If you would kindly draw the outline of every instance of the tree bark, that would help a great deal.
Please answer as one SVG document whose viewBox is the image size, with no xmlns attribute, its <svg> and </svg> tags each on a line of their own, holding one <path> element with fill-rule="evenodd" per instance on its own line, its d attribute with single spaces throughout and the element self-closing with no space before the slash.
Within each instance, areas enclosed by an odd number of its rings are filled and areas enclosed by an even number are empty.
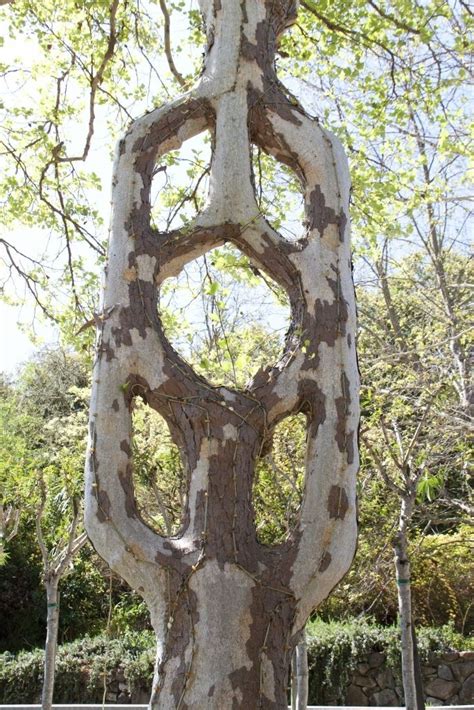
<svg viewBox="0 0 474 710">
<path fill-rule="evenodd" d="M 134 122 L 119 144 L 114 173 L 109 258 L 101 313 L 90 420 L 90 438 L 86 469 L 86 526 L 97 552 L 145 598 L 157 636 L 157 661 L 150 708 L 286 708 L 289 663 L 308 616 L 346 572 L 354 555 L 356 534 L 355 475 L 357 471 L 358 375 L 355 351 L 355 313 L 348 226 L 349 180 L 347 162 L 339 142 L 285 95 L 274 71 L 274 55 L 279 35 L 295 20 L 297 4 L 291 0 L 200 0 L 209 38 L 204 73 L 197 86 L 184 96 Z M 229 241 L 288 292 L 292 310 L 292 322 L 281 361 L 258 372 L 244 391 L 212 386 L 179 357 L 165 337 L 157 308 L 159 286 L 193 259 Z M 187 504 L 178 536 L 165 538 L 146 526 L 139 516 L 133 493 L 130 408 L 138 395 L 166 419 L 172 436 L 186 458 L 188 474 Z M 261 451 L 270 445 L 274 428 L 284 417 L 300 412 L 306 414 L 308 431 L 305 493 L 297 525 L 285 543 L 271 548 L 258 543 L 252 503 L 254 469 Z M 203 130 L 210 130 L 214 144 L 208 203 L 187 231 L 160 233 L 150 227 L 150 187 L 157 159 Z M 259 211 L 254 190 L 251 156 L 252 143 L 295 170 L 305 196 L 306 236 L 291 243 L 274 230 Z"/>
<path fill-rule="evenodd" d="M 57 644 L 59 620 L 59 603 L 58 580 L 55 576 L 51 576 L 45 583 L 47 602 L 47 632 L 45 648 L 44 675 L 42 694 L 42 710 L 51 710 L 53 701 Z"/>
</svg>

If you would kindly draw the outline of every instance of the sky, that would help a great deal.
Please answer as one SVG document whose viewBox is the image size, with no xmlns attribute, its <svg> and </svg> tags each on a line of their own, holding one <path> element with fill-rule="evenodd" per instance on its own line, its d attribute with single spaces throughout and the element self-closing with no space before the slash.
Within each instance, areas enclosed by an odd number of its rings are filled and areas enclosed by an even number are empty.
<svg viewBox="0 0 474 710">
<path fill-rule="evenodd" d="M 45 325 L 34 319 L 32 310 L 26 306 L 20 309 L 0 302 L 0 319 L 2 331 L 2 338 L 0 342 L 0 372 L 14 375 L 18 367 L 30 358 L 41 345 L 50 345 L 57 344 L 58 338 L 53 328 L 49 325 Z M 33 341 L 23 330 L 19 323 L 31 323 L 32 327 L 31 332 L 35 333 L 37 340 Z"/>
</svg>

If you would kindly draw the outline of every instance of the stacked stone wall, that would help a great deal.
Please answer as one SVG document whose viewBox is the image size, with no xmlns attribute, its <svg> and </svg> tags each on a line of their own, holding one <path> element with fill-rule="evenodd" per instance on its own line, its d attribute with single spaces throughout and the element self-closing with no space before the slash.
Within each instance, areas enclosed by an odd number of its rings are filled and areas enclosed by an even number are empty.
<svg viewBox="0 0 474 710">
<path fill-rule="evenodd" d="M 466 651 L 464 652 L 452 652 L 438 656 L 431 657 L 428 664 L 422 666 L 423 679 L 427 705 L 467 705 L 474 704 L 474 652 Z M 352 675 L 347 687 L 345 703 L 350 706 L 399 706 L 403 705 L 401 683 L 387 664 L 387 659 L 383 653 L 371 652 L 359 662 L 356 670 Z M 139 704 L 148 703 L 149 695 L 149 688 L 137 688 L 131 693 L 128 688 L 123 669 L 119 668 L 113 672 L 107 689 L 106 702 L 116 704 Z"/>
<path fill-rule="evenodd" d="M 431 657 L 427 665 L 422 665 L 422 671 L 425 694 L 427 704 L 436 705 L 468 705 L 474 703 L 474 652 L 452 652 L 438 656 Z M 384 654 L 374 652 L 369 654 L 358 664 L 356 672 L 353 673 L 347 689 L 346 698 L 347 705 L 368 706 L 402 706 L 402 691 L 400 681 L 389 667 Z"/>
</svg>

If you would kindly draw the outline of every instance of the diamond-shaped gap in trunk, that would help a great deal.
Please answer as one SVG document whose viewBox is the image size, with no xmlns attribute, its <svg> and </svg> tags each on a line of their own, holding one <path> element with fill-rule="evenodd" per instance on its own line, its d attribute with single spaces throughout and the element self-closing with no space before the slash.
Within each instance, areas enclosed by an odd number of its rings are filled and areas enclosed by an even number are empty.
<svg viewBox="0 0 474 710">
<path fill-rule="evenodd" d="M 306 228 L 304 206 L 304 198 L 301 183 L 296 174 L 291 168 L 264 151 L 258 146 L 252 144 L 252 163 L 255 192 L 258 206 L 262 214 L 270 225 L 285 238 L 290 241 L 297 241 L 305 236 Z"/>
<path fill-rule="evenodd" d="M 180 450 L 173 440 L 167 423 L 163 417 L 139 397 L 135 397 L 132 406 L 132 432 L 133 491 L 138 510 L 143 521 L 162 536 L 171 536 L 177 534 L 181 528 L 185 502 L 186 480 L 186 467 Z"/>
<path fill-rule="evenodd" d="M 268 275 L 251 263 L 248 257 L 230 243 L 213 249 L 187 265 L 178 276 L 165 280 L 160 290 L 159 313 L 166 337 L 178 353 L 212 384 L 242 389 L 259 368 L 276 363 L 283 352 L 286 334 L 289 327 L 291 314 L 287 295 Z"/>
<path fill-rule="evenodd" d="M 209 131 L 205 131 L 183 142 L 180 148 L 168 151 L 158 160 L 155 167 L 150 197 L 151 205 L 151 212 L 150 216 L 151 226 L 162 232 L 184 228 L 191 223 L 198 213 L 202 210 L 208 195 L 210 167 L 212 154 L 211 137 Z"/>
</svg>

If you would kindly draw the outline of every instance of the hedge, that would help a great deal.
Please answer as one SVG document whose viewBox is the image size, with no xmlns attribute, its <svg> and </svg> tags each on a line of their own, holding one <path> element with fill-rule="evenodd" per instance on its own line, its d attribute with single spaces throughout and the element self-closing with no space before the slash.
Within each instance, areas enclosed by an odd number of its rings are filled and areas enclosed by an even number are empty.
<svg viewBox="0 0 474 710">
<path fill-rule="evenodd" d="M 105 673 L 110 679 L 112 670 L 120 669 L 131 692 L 139 688 L 151 687 L 155 649 L 153 633 L 146 632 L 127 632 L 119 639 L 109 639 L 103 636 L 89 637 L 61 646 L 58 650 L 55 692 L 55 703 L 102 703 Z M 397 673 L 400 666 L 398 632 L 395 627 L 382 627 L 362 621 L 325 623 L 317 620 L 307 626 L 308 653 L 310 673 L 309 682 L 310 691 L 309 700 L 311 704 L 324 704 L 336 701 L 344 703 L 344 690 L 349 676 L 362 656 L 373 651 L 385 652 L 389 666 Z M 0 704 L 39 702 L 41 693 L 43 653 L 41 648 L 30 651 L 22 651 L 15 656 L 7 652 L 0 655 Z M 433 654 L 466 649 L 470 643 L 447 627 L 437 629 L 427 628 L 418 631 L 420 656 L 423 663 Z"/>
<path fill-rule="evenodd" d="M 140 687 L 151 687 L 155 652 L 154 636 L 152 632 L 127 632 L 121 639 L 109 639 L 102 635 L 92 638 L 88 637 L 59 647 L 57 656 L 55 688 L 54 698 L 56 703 L 101 703 L 103 698 L 105 673 L 109 679 L 112 671 L 121 668 L 130 690 Z M 43 675 L 43 649 L 36 649 L 32 651 L 22 651 L 15 656 L 7 652 L 0 655 L 0 704 L 33 703 L 40 701 Z"/>
<path fill-rule="evenodd" d="M 316 705 L 337 704 L 345 704 L 345 691 L 350 677 L 359 662 L 371 652 L 380 652 L 386 656 L 386 662 L 401 687 L 401 666 L 399 632 L 396 626 L 383 627 L 363 620 L 354 620 L 350 622 L 328 622 L 317 621 L 308 624 L 307 629 L 308 662 L 309 666 L 309 702 Z M 468 650 L 474 642 L 457 633 L 449 625 L 438 628 L 422 627 L 417 630 L 418 648 L 421 663 L 426 664 L 431 656 L 445 653 L 454 650 Z"/>
</svg>

